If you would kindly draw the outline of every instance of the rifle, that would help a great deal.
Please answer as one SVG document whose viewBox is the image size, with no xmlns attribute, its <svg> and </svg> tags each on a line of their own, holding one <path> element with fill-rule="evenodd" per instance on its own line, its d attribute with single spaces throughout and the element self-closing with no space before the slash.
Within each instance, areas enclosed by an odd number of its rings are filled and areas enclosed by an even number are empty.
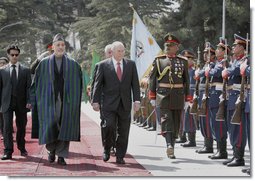
<svg viewBox="0 0 255 181">
<path fill-rule="evenodd" d="M 240 94 L 235 104 L 235 110 L 231 119 L 231 123 L 234 124 L 240 125 L 242 117 L 242 112 L 244 108 L 244 103 L 245 95 L 244 91 L 246 82 L 245 77 L 245 75 L 242 75 L 241 84 Z M 248 38 L 248 34 L 247 32 L 246 43 L 246 54 L 244 58 L 243 57 L 244 62 L 242 63 L 245 63 L 245 59 L 247 59 L 248 55 L 248 42 L 249 42 Z"/>
<path fill-rule="evenodd" d="M 227 79 L 225 78 L 223 78 L 223 84 L 222 93 L 220 97 L 219 108 L 216 114 L 216 120 L 219 121 L 224 121 L 225 119 L 225 103 L 227 99 Z M 223 69 L 227 68 L 228 67 L 227 52 L 228 47 L 227 43 L 227 39 L 225 39 L 225 51 L 223 63 Z"/>
<path fill-rule="evenodd" d="M 199 116 L 206 116 L 207 110 L 208 101 L 209 95 L 209 76 L 206 77 L 205 86 L 205 95 L 202 99 L 201 107 L 199 111 Z M 206 47 L 208 47 L 208 52 L 207 61 L 205 67 L 210 66 L 210 61 L 211 55 L 210 48 L 210 44 L 208 41 L 206 44 Z"/>
<path fill-rule="evenodd" d="M 200 80 L 198 80 L 200 79 L 196 80 L 195 91 L 195 95 L 193 100 L 193 104 L 191 105 L 190 112 L 191 115 L 194 115 L 198 113 L 198 105 L 199 89 L 199 84 Z M 200 69 L 200 50 L 198 46 L 197 55 L 198 53 L 197 63 L 196 70 Z"/>
</svg>

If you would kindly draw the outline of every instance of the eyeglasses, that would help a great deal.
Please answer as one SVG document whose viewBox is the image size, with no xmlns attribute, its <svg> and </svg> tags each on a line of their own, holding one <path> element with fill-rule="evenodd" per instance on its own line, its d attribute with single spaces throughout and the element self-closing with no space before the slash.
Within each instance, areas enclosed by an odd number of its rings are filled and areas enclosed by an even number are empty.
<svg viewBox="0 0 255 181">
<path fill-rule="evenodd" d="M 17 57 L 20 55 L 18 54 L 10 54 L 12 57 L 16 56 Z"/>
</svg>

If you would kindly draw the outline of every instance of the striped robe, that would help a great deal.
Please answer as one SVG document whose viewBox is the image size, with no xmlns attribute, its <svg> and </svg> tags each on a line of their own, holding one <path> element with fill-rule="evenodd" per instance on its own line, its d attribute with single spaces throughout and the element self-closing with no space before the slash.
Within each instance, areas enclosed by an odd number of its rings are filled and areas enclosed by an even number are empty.
<svg viewBox="0 0 255 181">
<path fill-rule="evenodd" d="M 56 121 L 54 120 L 55 108 L 54 80 L 54 55 L 49 56 L 51 57 L 47 57 L 41 61 L 36 70 L 35 76 L 31 88 L 31 98 L 33 110 L 32 113 L 32 137 L 37 137 L 39 132 L 39 144 L 47 144 L 53 142 L 57 140 L 68 141 L 80 141 L 80 110 L 81 106 L 82 84 L 82 73 L 80 65 L 75 61 L 71 59 L 65 55 L 63 57 L 63 76 L 64 80 L 63 103 L 61 122 L 60 130 L 58 130 Z"/>
</svg>

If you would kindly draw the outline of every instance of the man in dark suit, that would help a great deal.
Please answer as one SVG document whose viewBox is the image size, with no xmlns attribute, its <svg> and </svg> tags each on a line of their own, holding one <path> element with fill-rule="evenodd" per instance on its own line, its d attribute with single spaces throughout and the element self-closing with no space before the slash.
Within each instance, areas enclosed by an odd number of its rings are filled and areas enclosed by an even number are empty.
<svg viewBox="0 0 255 181">
<path fill-rule="evenodd" d="M 125 50 L 124 45 L 120 42 L 114 42 L 112 45 L 112 50 L 113 56 L 110 58 L 104 60 L 98 64 L 98 69 L 95 80 L 93 92 L 92 103 L 93 109 L 98 112 L 101 108 L 101 120 L 102 137 L 104 149 L 103 158 L 104 161 L 108 161 L 110 157 L 110 150 L 114 143 L 112 138 L 117 125 L 116 157 L 116 163 L 121 164 L 125 164 L 124 158 L 127 150 L 129 130 L 130 128 L 131 117 L 132 97 L 134 104 L 134 111 L 138 111 L 140 107 L 140 93 L 139 82 L 135 62 L 128 60 L 124 58 Z M 131 91 L 133 95 L 131 97 Z"/>
<path fill-rule="evenodd" d="M 0 110 L 3 114 L 4 124 L 4 154 L 2 160 L 12 159 L 13 147 L 13 112 L 15 112 L 16 120 L 17 131 L 16 138 L 18 148 L 20 151 L 22 156 L 27 156 L 27 152 L 25 148 L 25 139 L 27 119 L 27 113 L 31 107 L 29 99 L 29 92 L 31 81 L 30 69 L 20 64 L 18 60 L 19 58 L 20 50 L 17 45 L 12 45 L 8 47 L 7 52 L 10 63 L 0 70 L 0 93 L 1 97 L 0 104 Z"/>
</svg>

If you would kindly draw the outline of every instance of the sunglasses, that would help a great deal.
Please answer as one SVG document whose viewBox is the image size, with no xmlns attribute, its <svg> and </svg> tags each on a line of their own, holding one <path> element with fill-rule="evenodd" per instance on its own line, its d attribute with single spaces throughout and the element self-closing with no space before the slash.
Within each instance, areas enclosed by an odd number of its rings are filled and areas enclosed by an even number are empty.
<svg viewBox="0 0 255 181">
<path fill-rule="evenodd" d="M 20 55 L 18 54 L 10 54 L 12 57 L 16 56 L 17 57 Z"/>
</svg>

